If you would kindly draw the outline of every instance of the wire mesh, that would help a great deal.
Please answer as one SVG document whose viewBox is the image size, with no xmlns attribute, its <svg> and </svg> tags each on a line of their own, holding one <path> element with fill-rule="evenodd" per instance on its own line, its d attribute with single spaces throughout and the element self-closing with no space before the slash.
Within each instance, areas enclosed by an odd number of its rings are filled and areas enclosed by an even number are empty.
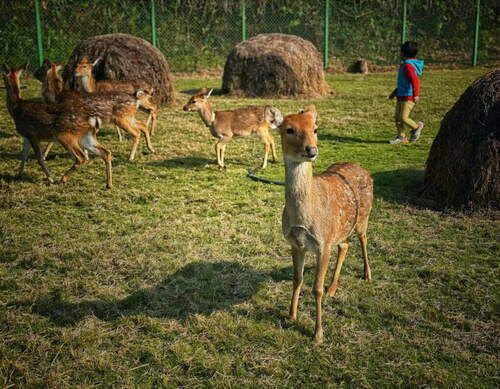
<svg viewBox="0 0 500 389">
<path fill-rule="evenodd" d="M 0 4 L 0 60 L 14 65 L 27 61 L 38 64 L 34 2 L 40 1 L 43 56 L 63 63 L 81 40 L 95 35 L 121 32 L 132 34 L 150 41 L 152 36 L 151 0 L 2 0 Z M 217 0 L 153 0 L 155 4 L 157 45 L 166 57 L 174 71 L 193 71 L 205 68 L 223 67 L 227 55 L 233 46 L 242 40 L 241 1 Z M 374 64 L 385 65 L 397 63 L 402 25 L 402 0 L 330 0 L 329 36 L 329 62 L 346 67 L 358 58 L 363 58 Z M 476 0 L 408 0 L 407 37 L 420 43 L 420 56 L 428 62 L 469 64 L 472 53 Z M 278 32 L 297 35 L 309 40 L 322 52 L 324 45 L 324 0 L 245 0 L 247 37 L 262 33 Z M 479 63 L 500 60 L 500 2 L 493 0 L 482 0 L 479 52 Z"/>
</svg>

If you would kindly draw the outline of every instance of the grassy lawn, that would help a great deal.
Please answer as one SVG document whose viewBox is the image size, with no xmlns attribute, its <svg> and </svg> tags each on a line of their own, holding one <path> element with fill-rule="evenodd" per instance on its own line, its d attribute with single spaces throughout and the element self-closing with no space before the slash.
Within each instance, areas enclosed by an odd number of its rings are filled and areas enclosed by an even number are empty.
<svg viewBox="0 0 500 389">
<path fill-rule="evenodd" d="M 149 155 L 142 140 L 135 162 L 125 160 L 132 141 L 119 142 L 113 130 L 103 128 L 98 139 L 113 152 L 115 190 L 105 191 L 103 161 L 94 158 L 65 185 L 46 186 L 43 173 L 33 158 L 27 164 L 23 181 L 15 180 L 21 141 L 5 108 L 3 92 L 0 104 L 0 348 L 0 386 L 7 388 L 55 387 L 141 387 L 342 387 L 363 388 L 402 387 L 491 388 L 499 386 L 499 275 L 498 266 L 500 229 L 497 217 L 429 210 L 414 200 L 422 180 L 426 157 L 444 114 L 474 79 L 489 70 L 483 69 L 426 72 L 422 80 L 422 99 L 412 116 L 427 123 L 419 143 L 392 146 L 386 142 L 396 134 L 391 121 L 395 104 L 385 99 L 395 84 L 395 74 L 337 75 L 327 78 L 335 93 L 323 100 L 270 100 L 211 97 L 214 107 L 227 109 L 256 104 L 274 104 L 285 113 L 293 113 L 306 104 L 315 103 L 319 113 L 320 156 L 314 167 L 318 173 L 335 161 L 357 161 L 367 168 L 375 179 L 375 202 L 368 234 L 373 283 L 364 282 L 360 246 L 354 237 L 343 271 L 337 296 L 324 302 L 325 344 L 316 347 L 311 339 L 314 328 L 313 257 L 308 257 L 298 323 L 286 320 L 292 286 L 291 256 L 281 233 L 281 212 L 284 202 L 283 187 L 253 182 L 245 174 L 260 163 L 264 145 L 255 137 L 235 139 L 227 146 L 225 171 L 215 167 L 214 140 L 197 115 L 180 110 L 194 88 L 221 86 L 218 79 L 177 79 L 178 103 L 174 109 L 162 109 L 153 143 L 158 153 Z M 58 179 L 72 162 L 60 146 L 54 148 L 46 164 Z M 279 161 L 259 174 L 263 177 L 282 181 L 284 169 L 279 149 Z M 41 87 L 37 81 L 26 80 L 25 96 L 37 96 Z"/>
</svg>

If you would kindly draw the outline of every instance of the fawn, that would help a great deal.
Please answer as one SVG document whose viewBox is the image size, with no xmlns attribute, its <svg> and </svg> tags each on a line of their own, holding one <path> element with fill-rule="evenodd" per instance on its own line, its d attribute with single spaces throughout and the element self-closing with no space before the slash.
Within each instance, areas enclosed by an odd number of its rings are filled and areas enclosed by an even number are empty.
<svg viewBox="0 0 500 389">
<path fill-rule="evenodd" d="M 88 113 L 80 106 L 75 106 L 71 109 L 61 104 L 49 104 L 24 100 L 20 97 L 20 76 L 26 68 L 26 64 L 17 68 L 9 68 L 5 66 L 4 81 L 7 92 L 7 109 L 14 120 L 17 132 L 24 138 L 23 148 L 21 154 L 21 162 L 17 176 L 22 177 L 25 165 L 30 149 L 33 148 L 36 157 L 50 184 L 53 181 L 43 159 L 39 141 L 56 140 L 68 150 L 76 160 L 73 165 L 61 178 L 62 183 L 68 182 L 70 176 L 83 164 L 88 161 L 87 151 L 102 157 L 105 162 L 106 170 L 106 186 L 109 190 L 112 186 L 111 152 L 99 144 L 95 136 L 101 121 L 99 117 Z"/>
<path fill-rule="evenodd" d="M 133 160 L 140 140 L 140 133 L 143 132 L 145 136 L 147 146 L 150 152 L 154 153 L 150 138 L 150 133 L 147 124 L 135 118 L 139 106 L 150 107 L 155 110 L 156 105 L 152 103 L 150 94 L 141 90 L 134 92 L 133 96 L 122 92 L 97 92 L 91 93 L 72 91 L 56 88 L 54 102 L 65 104 L 69 107 L 73 105 L 84 106 L 86 111 L 91 112 L 92 115 L 100 117 L 103 125 L 113 121 L 117 128 L 122 129 L 131 135 L 134 139 L 131 151 L 129 155 L 129 160 Z M 47 91 L 46 87 L 53 85 L 58 85 L 58 80 L 61 78 L 57 71 L 57 65 L 47 62 L 51 65 L 47 67 L 46 74 L 42 76 L 43 82 L 43 87 L 42 94 L 52 96 L 52 91 Z M 45 159 L 53 143 L 49 143 L 44 153 Z"/>
<path fill-rule="evenodd" d="M 342 265 L 348 250 L 347 239 L 355 230 L 360 240 L 364 261 L 364 280 L 372 280 L 368 261 L 366 232 L 373 199 L 373 181 L 369 173 L 358 164 L 346 162 L 335 163 L 321 174 L 313 176 L 312 163 L 318 157 L 316 117 L 317 113 L 314 105 L 309 105 L 301 113 L 286 116 L 279 129 L 281 137 L 285 166 L 285 206 L 282 217 L 282 227 L 284 236 L 291 245 L 293 264 L 293 290 L 290 309 L 290 318 L 294 321 L 297 317 L 297 309 L 300 291 L 303 281 L 304 259 L 306 251 L 313 251 L 317 256 L 315 281 L 313 290 L 316 301 L 316 323 L 314 339 L 317 344 L 323 342 L 323 333 L 321 317 L 321 306 L 324 290 L 324 282 L 329 262 L 332 246 L 338 246 L 338 255 L 334 274 L 326 295 L 330 297 L 335 294 Z"/>
<path fill-rule="evenodd" d="M 102 59 L 100 57 L 92 63 L 85 55 L 76 65 L 74 73 L 79 85 L 82 90 L 89 93 L 94 92 L 120 92 L 134 95 L 137 91 L 142 90 L 151 96 L 153 92 L 153 88 L 145 82 L 141 80 L 110 80 L 96 81 L 93 75 L 93 67 Z M 153 135 L 157 122 L 157 105 L 150 99 L 139 102 L 139 106 L 149 112 L 149 115 L 146 124 L 150 130 L 150 134 Z M 120 140 L 122 139 L 118 126 L 117 129 Z"/>
<path fill-rule="evenodd" d="M 58 72 L 64 67 L 64 64 L 59 64 L 47 60 L 48 68 L 45 75 L 43 77 L 42 90 L 42 94 L 43 98 L 46 103 L 56 103 L 58 97 L 62 92 L 64 88 L 64 83 L 62 78 Z"/>
<path fill-rule="evenodd" d="M 212 135 L 218 139 L 215 147 L 218 165 L 223 168 L 224 166 L 224 155 L 226 146 L 233 136 L 247 136 L 253 133 L 259 134 L 265 145 L 265 152 L 262 167 L 266 169 L 269 151 L 272 151 L 273 161 L 276 161 L 276 154 L 274 140 L 272 136 L 269 132 L 270 128 L 277 128 L 280 124 L 283 118 L 281 113 L 277 108 L 270 106 L 261 106 L 242 108 L 230 111 L 213 111 L 208 100 L 212 91 L 205 88 L 190 98 L 183 108 L 184 111 L 197 111 L 205 124 L 209 129 Z"/>
</svg>

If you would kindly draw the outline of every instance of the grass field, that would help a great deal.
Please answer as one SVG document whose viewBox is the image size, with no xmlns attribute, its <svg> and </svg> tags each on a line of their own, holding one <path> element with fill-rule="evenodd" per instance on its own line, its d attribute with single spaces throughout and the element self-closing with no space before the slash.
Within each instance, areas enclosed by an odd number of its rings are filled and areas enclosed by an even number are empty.
<svg viewBox="0 0 500 389">
<path fill-rule="evenodd" d="M 427 123 L 419 143 L 391 146 L 386 141 L 394 136 L 392 120 L 394 104 L 385 98 L 393 87 L 395 74 L 335 75 L 328 79 L 336 94 L 323 100 L 273 100 L 210 98 L 218 109 L 272 102 L 285 113 L 293 113 L 307 103 L 318 105 L 320 154 L 314 170 L 318 172 L 337 161 L 357 161 L 367 168 L 374 177 L 376 198 L 368 232 L 373 282 L 363 282 L 361 252 L 357 239 L 353 239 L 336 297 L 324 301 L 325 344 L 316 347 L 311 340 L 314 324 L 314 300 L 311 290 L 314 274 L 314 258 L 308 257 L 298 323 L 288 322 L 287 315 L 292 286 L 291 256 L 281 233 L 281 212 L 284 202 L 283 188 L 250 181 L 245 174 L 260 163 L 264 149 L 257 137 L 234 139 L 226 150 L 227 169 L 220 171 L 214 163 L 213 139 L 197 115 L 181 112 L 191 89 L 220 86 L 218 79 L 177 79 L 178 105 L 161 111 L 159 125 L 153 140 L 157 154 L 148 154 L 142 140 L 135 162 L 126 161 L 131 139 L 120 142 L 111 128 L 100 131 L 99 140 L 113 151 L 114 190 L 105 191 L 103 162 L 95 158 L 66 185 L 47 186 L 38 164 L 32 158 L 26 166 L 26 179 L 14 180 L 21 143 L 2 100 L 0 104 L 0 272 L 0 384 L 3 388 L 180 387 L 319 387 L 379 388 L 384 387 L 494 388 L 499 386 L 499 222 L 494 216 L 433 211 L 415 200 L 422 179 L 425 160 L 442 117 L 474 79 L 488 70 L 484 69 L 427 72 L 422 81 L 422 98 L 413 116 Z M 58 145 L 46 162 L 54 177 L 60 177 L 72 162 Z M 282 181 L 284 170 L 280 151 L 280 161 L 259 174 L 264 177 Z M 37 96 L 41 84 L 28 79 L 25 96 Z"/>
</svg>

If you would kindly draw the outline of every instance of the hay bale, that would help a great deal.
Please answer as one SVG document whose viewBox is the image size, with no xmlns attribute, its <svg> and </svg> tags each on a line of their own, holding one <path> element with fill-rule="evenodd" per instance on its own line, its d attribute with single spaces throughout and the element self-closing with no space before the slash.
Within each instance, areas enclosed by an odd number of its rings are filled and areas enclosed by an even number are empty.
<svg viewBox="0 0 500 389">
<path fill-rule="evenodd" d="M 355 73 L 368 74 L 369 70 L 367 61 L 363 59 L 358 59 L 358 60 L 354 62 L 351 66 L 348 67 L 347 71 L 350 73 Z"/>
<path fill-rule="evenodd" d="M 66 84 L 72 89 L 76 89 L 74 73 L 77 62 L 86 55 L 92 61 L 100 57 L 101 59 L 94 68 L 94 76 L 97 81 L 104 80 L 142 80 L 154 88 L 153 96 L 157 104 L 172 104 L 174 97 L 173 84 L 169 65 L 161 52 L 145 40 L 128 34 L 110 34 L 91 37 L 81 42 L 74 49 L 67 63 L 63 76 Z"/>
<path fill-rule="evenodd" d="M 489 207 L 499 208 L 500 202 L 500 187 L 499 164 L 500 140 L 500 70 L 495 70 L 477 79 L 464 93 L 442 120 L 439 132 L 434 141 L 427 161 L 422 196 L 432 198 L 440 207 L 466 208 Z"/>
<path fill-rule="evenodd" d="M 223 77 L 222 92 L 240 96 L 289 96 L 318 97 L 327 95 L 330 91 L 324 77 L 322 58 L 315 46 L 310 42 L 294 35 L 280 34 L 260 34 L 238 44 L 231 51 L 225 64 Z"/>
</svg>

